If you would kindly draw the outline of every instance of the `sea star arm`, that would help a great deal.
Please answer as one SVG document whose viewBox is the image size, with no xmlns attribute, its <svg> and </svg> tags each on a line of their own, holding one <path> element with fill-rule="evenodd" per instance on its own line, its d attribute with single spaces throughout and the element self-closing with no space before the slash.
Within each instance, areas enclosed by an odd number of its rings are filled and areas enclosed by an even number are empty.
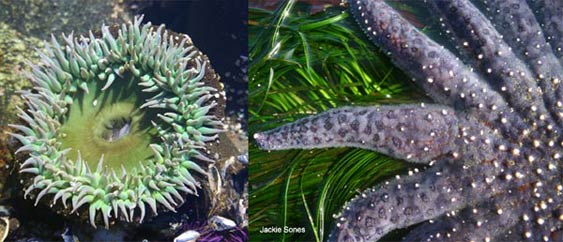
<svg viewBox="0 0 563 242">
<path fill-rule="evenodd" d="M 538 12 L 538 19 L 542 25 L 543 31 L 546 35 L 548 42 L 549 42 L 554 53 L 559 59 L 560 64 L 563 65 L 563 3 L 559 0 L 539 0 L 535 1 L 527 0 L 533 7 L 536 12 Z"/>
<path fill-rule="evenodd" d="M 436 165 L 421 173 L 417 173 L 388 182 L 378 188 L 367 190 L 346 204 L 343 211 L 336 219 L 336 227 L 330 236 L 328 241 L 376 241 L 392 230 L 409 226 L 429 219 L 433 219 L 449 211 L 454 211 L 463 207 L 486 199 L 503 188 L 503 184 L 491 178 L 497 170 L 494 166 L 475 166 L 465 169 L 458 166 L 453 166 L 443 162 L 440 166 Z M 481 196 L 469 196 L 476 193 Z"/>
<path fill-rule="evenodd" d="M 391 181 L 378 188 L 365 191 L 360 195 L 346 204 L 342 213 L 336 220 L 336 228 L 330 236 L 328 241 L 376 241 L 392 230 L 409 226 L 435 217 L 446 212 L 463 206 L 465 201 L 459 201 L 464 197 L 458 188 L 452 185 L 458 183 L 459 176 L 444 176 L 443 173 L 455 173 L 451 170 L 443 169 L 436 166 L 430 169 L 435 173 L 418 173 L 409 177 Z"/>
<path fill-rule="evenodd" d="M 551 172 L 545 171 L 528 174 L 527 185 L 521 186 L 517 188 L 518 191 L 512 192 L 511 195 L 517 197 L 519 201 L 525 201 L 517 209 L 513 209 L 513 213 L 518 214 L 518 223 L 509 229 L 512 233 L 498 236 L 497 241 L 513 241 L 525 239 L 532 241 L 563 241 L 563 207 L 562 203 L 563 197 L 563 187 L 562 183 L 563 179 L 560 169 L 552 167 L 551 171 L 560 172 L 550 180 L 541 176 Z"/>
<path fill-rule="evenodd" d="M 444 218 L 439 221 L 443 225 L 426 225 L 418 228 L 407 236 L 406 241 L 420 241 L 436 237 L 436 233 L 428 232 L 440 227 L 439 231 L 445 240 L 452 241 L 520 241 L 524 240 L 531 241 L 561 241 L 561 234 L 555 233 L 563 224 L 563 218 L 559 219 L 563 212 L 552 205 L 557 203 L 558 196 L 555 188 L 556 184 L 543 184 L 535 179 L 526 179 L 527 177 L 521 177 L 523 184 L 515 189 L 510 189 L 495 196 L 491 200 L 487 200 L 470 208 L 463 209 L 458 215 Z M 417 233 L 426 237 L 413 237 Z"/>
<path fill-rule="evenodd" d="M 379 107 L 345 107 L 331 110 L 317 115 L 304 118 L 270 131 L 255 134 L 255 138 L 262 149 L 273 150 L 297 148 L 302 149 L 332 147 L 356 147 L 372 150 L 412 162 L 425 163 L 443 156 L 459 152 L 460 143 L 456 142 L 460 131 L 454 110 L 440 105 L 422 105 L 385 106 Z"/>
<path fill-rule="evenodd" d="M 529 241 L 563 241 L 563 221 L 548 216 L 546 217 L 531 217 L 526 214 L 525 216 L 521 214 L 522 215 L 516 219 L 518 223 L 506 230 L 511 232 L 497 235 L 492 241 L 520 241 L 524 240 Z M 528 209 L 531 214 L 534 210 Z M 557 216 L 558 213 L 554 213 L 553 216 Z M 563 208 L 560 209 L 563 213 Z"/>
<path fill-rule="evenodd" d="M 534 77 L 541 79 L 546 79 L 543 81 L 552 82 L 554 90 L 563 88 L 561 81 L 563 69 L 562 65 L 558 60 L 549 44 L 547 42 L 547 37 L 544 32 L 532 10 L 525 0 L 494 0 L 484 2 L 486 11 L 485 12 L 495 25 L 497 30 L 502 36 L 504 41 L 512 47 L 514 53 L 519 59 L 524 60 L 534 73 Z M 558 82 L 552 79 L 559 78 Z M 542 88 L 544 92 L 548 89 Z"/>
<path fill-rule="evenodd" d="M 555 127 L 555 123 L 546 108 L 542 99 L 542 92 L 549 102 L 547 103 L 554 106 L 557 99 L 551 82 L 542 82 L 549 85 L 541 90 L 536 83 L 534 74 L 530 68 L 513 53 L 512 47 L 507 44 L 491 23 L 471 2 L 463 0 L 440 0 L 430 2 L 451 28 L 453 33 L 463 42 L 462 47 L 472 58 L 472 63 L 486 80 L 490 80 L 489 85 L 499 92 L 516 112 L 526 119 L 528 124 L 536 123 L 537 127 Z"/>
<path fill-rule="evenodd" d="M 514 196 L 507 198 L 503 196 L 496 196 L 493 198 L 480 203 L 472 207 L 465 208 L 458 212 L 454 211 L 444 215 L 438 218 L 434 221 L 425 223 L 417 227 L 406 236 L 402 241 L 502 241 L 519 241 L 523 236 L 516 240 L 492 240 L 503 235 L 520 221 L 520 211 L 523 201 L 519 200 Z"/>
<path fill-rule="evenodd" d="M 541 174 L 523 173 L 524 164 L 514 164 L 501 169 L 501 174 L 494 175 L 493 185 L 488 186 L 487 190 L 491 190 L 495 195 L 472 206 L 465 208 L 458 212 L 454 211 L 440 217 L 433 222 L 420 225 L 412 231 L 404 239 L 404 241 L 519 241 L 525 240 L 532 241 L 561 241 L 562 235 L 555 232 L 563 226 L 563 208 L 559 206 L 563 189 L 562 185 L 557 181 L 547 184 L 541 183 L 540 175 L 548 172 L 543 170 Z M 510 160 L 515 157 L 506 156 L 502 161 Z M 552 170 L 557 169 L 552 166 Z"/>
<path fill-rule="evenodd" d="M 453 107 L 458 110 L 463 110 L 477 117 L 480 121 L 498 125 L 507 137 L 516 138 L 511 136 L 511 132 L 526 129 L 519 115 L 506 115 L 510 110 L 508 103 L 484 81 L 475 73 L 473 72 L 452 53 L 423 34 L 402 17 L 391 7 L 381 0 L 350 0 L 350 11 L 355 15 L 358 22 L 374 43 L 390 53 L 393 60 L 399 67 L 414 77 L 416 82 L 437 102 Z"/>
</svg>

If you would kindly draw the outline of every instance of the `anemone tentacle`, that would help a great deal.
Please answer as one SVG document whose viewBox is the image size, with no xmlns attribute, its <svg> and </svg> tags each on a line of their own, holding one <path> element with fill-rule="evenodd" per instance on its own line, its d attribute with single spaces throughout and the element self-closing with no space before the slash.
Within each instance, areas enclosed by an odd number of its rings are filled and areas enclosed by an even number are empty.
<svg viewBox="0 0 563 242">
<path fill-rule="evenodd" d="M 149 23 L 141 24 L 143 16 L 135 18 L 133 22 L 116 27 L 102 26 L 100 37 L 89 31 L 88 37 L 64 35 L 62 44 L 53 36 L 49 42 L 39 64 L 31 64 L 31 72 L 26 74 L 34 85 L 33 90 L 21 92 L 28 109 L 19 111 L 19 115 L 26 124 L 10 125 L 21 132 L 11 134 L 24 145 L 17 152 L 29 152 L 29 158 L 21 164 L 20 172 L 29 174 L 25 195 L 36 193 L 36 204 L 47 195 L 53 195 L 52 204 L 60 200 L 64 206 L 70 205 L 71 213 L 81 210 L 86 205 L 91 225 L 96 227 L 96 221 L 101 220 L 107 228 L 112 220 L 141 221 L 147 216 L 146 203 L 157 215 L 157 203 L 172 211 L 185 201 L 180 192 L 197 195 L 197 190 L 200 186 L 196 176 L 207 176 L 206 168 L 201 167 L 202 162 L 213 162 L 206 154 L 206 144 L 215 140 L 223 129 L 220 102 L 224 97 L 217 76 L 211 68 L 208 59 L 195 48 L 187 35 L 173 34 L 164 29 L 164 24 L 156 28 Z M 134 216 L 138 208 L 140 215 Z"/>
</svg>

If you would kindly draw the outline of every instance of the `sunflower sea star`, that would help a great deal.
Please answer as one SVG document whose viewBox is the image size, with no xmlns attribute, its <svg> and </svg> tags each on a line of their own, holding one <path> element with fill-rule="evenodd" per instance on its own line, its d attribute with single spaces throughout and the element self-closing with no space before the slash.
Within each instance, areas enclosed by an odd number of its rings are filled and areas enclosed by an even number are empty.
<svg viewBox="0 0 563 242">
<path fill-rule="evenodd" d="M 539 0 L 528 3 L 524 0 L 484 1 L 476 5 L 466 0 L 440 0 L 428 2 L 428 7 L 440 17 L 441 24 L 458 46 L 449 50 L 422 33 L 382 0 L 354 0 L 349 2 L 351 11 L 364 31 L 374 43 L 390 54 L 395 63 L 413 77 L 415 81 L 437 104 L 430 104 L 371 107 L 343 107 L 296 121 L 273 130 L 255 134 L 255 139 L 262 148 L 267 150 L 298 148 L 302 149 L 345 146 L 369 149 L 411 162 L 427 164 L 429 168 L 422 172 L 414 172 L 369 189 L 347 203 L 336 219 L 336 226 L 328 240 L 343 241 L 376 241 L 392 230 L 422 223 L 405 236 L 404 241 L 522 241 L 562 241 L 563 236 L 563 138 L 559 135 L 563 130 L 563 2 L 556 0 Z"/>
</svg>

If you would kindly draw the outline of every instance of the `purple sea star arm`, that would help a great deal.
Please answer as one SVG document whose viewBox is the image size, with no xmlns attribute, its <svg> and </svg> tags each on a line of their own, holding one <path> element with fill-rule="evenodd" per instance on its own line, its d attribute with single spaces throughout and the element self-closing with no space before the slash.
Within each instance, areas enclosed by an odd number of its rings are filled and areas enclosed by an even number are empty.
<svg viewBox="0 0 563 242">
<path fill-rule="evenodd" d="M 526 207 L 520 209 L 521 219 L 521 223 L 514 226 L 511 230 L 516 234 L 533 241 L 563 241 L 563 182 L 563 176 L 561 173 L 561 167 L 552 167 L 541 172 L 537 172 L 540 168 L 536 169 L 536 173 L 530 181 L 529 185 L 519 188 L 519 193 L 516 193 L 521 200 L 527 200 Z M 546 179 L 545 174 L 551 171 L 559 173 L 550 179 Z"/>
<path fill-rule="evenodd" d="M 465 208 L 458 212 L 454 211 L 441 216 L 431 223 L 426 223 L 419 226 L 409 233 L 402 241 L 502 241 L 519 241 L 523 236 L 516 240 L 492 240 L 504 234 L 511 228 L 520 221 L 520 213 L 524 202 L 515 196 L 506 197 L 504 196 L 495 196 L 493 199 L 482 202 L 472 207 Z"/>
<path fill-rule="evenodd" d="M 524 240 L 529 241 L 563 241 L 563 222 L 559 220 L 549 217 L 542 217 L 544 218 L 536 217 L 534 218 L 522 215 L 516 219 L 519 223 L 508 229 L 509 233 L 500 234 L 494 239 L 491 241 L 520 241 Z M 521 212 L 526 210 L 518 210 L 514 212 Z M 534 210 L 528 209 L 531 214 Z"/>
<path fill-rule="evenodd" d="M 453 211 L 436 219 L 435 221 L 421 225 L 407 235 L 404 241 L 520 241 L 524 240 L 535 241 L 560 241 L 554 231 L 563 225 L 563 208 L 560 208 L 561 197 L 563 189 L 559 183 L 544 184 L 539 177 L 541 174 L 525 173 L 526 164 L 512 164 L 500 169 L 501 173 L 494 176 L 493 184 L 503 184 L 499 186 L 493 185 L 487 188 L 497 195 L 489 199 L 485 199 L 471 207 L 465 208 L 459 212 Z M 508 156 L 500 161 L 510 160 L 516 158 Z"/>
<path fill-rule="evenodd" d="M 536 78 L 543 79 L 548 82 L 552 82 L 552 89 L 563 89 L 562 78 L 563 67 L 554 54 L 550 46 L 546 41 L 546 37 L 532 10 L 525 0 L 494 0 L 484 2 L 488 15 L 496 26 L 496 28 L 503 37 L 503 40 L 512 47 L 514 53 L 528 65 L 533 71 Z M 545 92 L 549 86 L 541 89 Z M 558 81 L 554 80 L 557 77 Z"/>
<path fill-rule="evenodd" d="M 463 110 L 475 116 L 481 121 L 499 126 L 505 136 L 513 140 L 520 139 L 514 134 L 515 130 L 522 131 L 526 127 L 520 116 L 511 114 L 509 106 L 502 97 L 477 75 L 473 72 L 452 53 L 425 36 L 382 0 L 350 0 L 350 11 L 355 15 L 358 22 L 373 42 L 391 54 L 392 58 L 397 65 L 415 78 L 416 82 L 437 102 L 453 107 L 458 110 Z"/>
<path fill-rule="evenodd" d="M 527 0 L 534 8 L 537 13 L 537 17 L 542 25 L 543 31 L 545 33 L 547 41 L 549 42 L 554 53 L 559 59 L 560 64 L 563 65 L 563 2 L 560 0 Z"/>
<path fill-rule="evenodd" d="M 340 108 L 299 120 L 276 129 L 254 135 L 257 142 L 263 149 L 315 148 L 345 146 L 365 148 L 409 161 L 428 164 L 423 173 L 411 172 L 361 193 L 346 204 L 342 212 L 334 218 L 336 225 L 328 240 L 349 241 L 373 241 L 383 238 L 389 231 L 410 226 L 430 219 L 435 221 L 416 227 L 404 240 L 471 241 L 563 241 L 563 121 L 563 0 L 526 0 L 496 0 L 479 1 L 463 0 L 445 0 L 427 1 L 435 14 L 443 16 L 441 23 L 452 31 L 446 31 L 447 37 L 459 42 L 459 53 L 454 54 L 422 33 L 382 0 L 350 0 L 350 11 L 371 40 L 389 54 L 397 65 L 411 75 L 414 79 L 437 104 L 419 106 L 409 105 L 376 107 Z M 481 6 L 489 11 L 488 18 L 479 10 Z M 457 56 L 467 57 L 462 62 Z"/>
<path fill-rule="evenodd" d="M 535 123 L 539 127 L 557 127 L 546 108 L 542 99 L 542 90 L 537 86 L 534 75 L 527 65 L 519 59 L 486 17 L 469 1 L 461 0 L 439 0 L 430 2 L 442 16 L 463 43 L 463 48 L 473 59 L 473 63 L 480 72 L 483 79 L 488 80 L 490 85 L 501 94 L 514 109 L 530 124 Z M 548 89 L 544 96 L 550 99 L 549 105 L 555 105 L 557 98 L 553 93 L 552 89 Z"/>
<path fill-rule="evenodd" d="M 304 118 L 270 131 L 256 134 L 255 138 L 262 149 L 273 150 L 297 148 L 302 149 L 332 147 L 356 147 L 372 150 L 412 162 L 426 163 L 437 158 L 459 153 L 459 143 L 457 138 L 460 132 L 454 110 L 440 105 L 426 105 L 410 105 L 371 107 L 345 107 L 331 110 L 317 115 Z"/>
<path fill-rule="evenodd" d="M 475 167 L 464 169 L 460 167 L 441 163 L 441 166 L 434 166 L 422 173 L 418 173 L 388 182 L 380 187 L 365 191 L 346 204 L 342 213 L 336 217 L 336 227 L 330 236 L 328 241 L 376 241 L 392 230 L 409 226 L 429 219 L 433 219 L 449 211 L 454 211 L 463 207 L 486 199 L 494 194 L 492 187 L 496 187 L 498 192 L 503 186 L 492 178 L 497 169 L 491 166 Z M 476 193 L 481 196 L 469 196 Z"/>
</svg>

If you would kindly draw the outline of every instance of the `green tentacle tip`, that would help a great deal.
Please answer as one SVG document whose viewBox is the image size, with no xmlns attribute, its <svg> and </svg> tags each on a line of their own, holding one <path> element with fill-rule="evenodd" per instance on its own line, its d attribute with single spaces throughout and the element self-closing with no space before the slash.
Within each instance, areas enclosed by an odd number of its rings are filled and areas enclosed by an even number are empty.
<svg viewBox="0 0 563 242">
<path fill-rule="evenodd" d="M 23 91 L 26 107 L 19 110 L 22 123 L 10 126 L 20 131 L 11 135 L 23 144 L 18 152 L 26 151 L 29 155 L 21 164 L 20 171 L 24 180 L 26 194 L 34 196 L 37 202 L 43 201 L 55 206 L 58 200 L 65 206 L 70 205 L 71 213 L 88 213 L 87 219 L 94 227 L 101 222 L 108 228 L 114 221 L 141 222 L 147 215 L 146 203 L 151 207 L 152 215 L 157 215 L 157 209 L 173 210 L 184 202 L 183 194 L 190 193 L 196 195 L 200 182 L 192 178 L 204 179 L 210 159 L 201 140 L 211 142 L 222 129 L 222 116 L 224 105 L 217 105 L 219 98 L 223 98 L 219 78 L 210 66 L 206 57 L 181 35 L 169 32 L 162 26 L 153 29 L 150 24 L 141 24 L 143 16 L 121 27 L 103 27 L 98 37 L 91 32 L 85 37 L 63 36 L 64 42 L 60 43 L 53 37 L 39 63 L 31 64 L 33 72 L 27 73 L 34 86 L 32 90 Z M 188 172 L 176 172 L 179 166 L 187 168 Z M 180 108 L 191 105 L 197 105 L 193 109 Z M 197 132 L 184 132 L 187 130 L 200 130 Z M 188 90 L 180 93 L 174 90 Z"/>
</svg>

